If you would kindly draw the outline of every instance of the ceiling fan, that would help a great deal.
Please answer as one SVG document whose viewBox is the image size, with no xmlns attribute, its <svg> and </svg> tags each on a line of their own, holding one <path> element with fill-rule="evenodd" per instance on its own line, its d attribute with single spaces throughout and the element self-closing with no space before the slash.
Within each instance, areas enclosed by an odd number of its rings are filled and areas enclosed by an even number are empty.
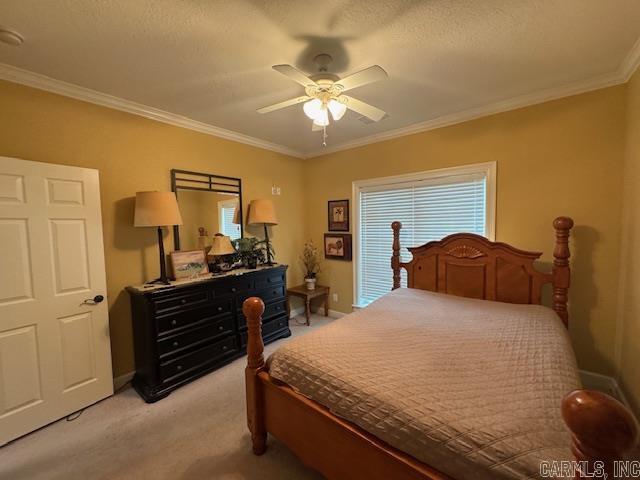
<svg viewBox="0 0 640 480">
<path fill-rule="evenodd" d="M 326 127 L 330 124 L 330 117 L 335 121 L 340 120 L 348 108 L 366 117 L 375 122 L 379 121 L 386 115 L 384 111 L 348 95 L 344 95 L 346 91 L 387 78 L 387 74 L 384 69 L 377 65 L 372 66 L 341 79 L 338 75 L 328 73 L 328 67 L 333 59 L 329 54 L 321 54 L 314 57 L 314 62 L 318 65 L 319 73 L 310 76 L 306 75 L 291 65 L 273 65 L 273 69 L 295 81 L 305 88 L 305 95 L 301 96 L 258 109 L 258 113 L 263 114 L 302 103 L 304 112 L 312 121 L 312 131 L 323 130 L 323 145 L 326 146 Z"/>
</svg>

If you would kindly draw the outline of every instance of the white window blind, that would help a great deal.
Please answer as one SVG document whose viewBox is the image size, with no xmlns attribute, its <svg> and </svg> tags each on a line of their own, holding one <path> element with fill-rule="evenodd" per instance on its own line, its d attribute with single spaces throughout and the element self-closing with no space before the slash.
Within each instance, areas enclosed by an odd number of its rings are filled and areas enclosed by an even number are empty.
<svg viewBox="0 0 640 480">
<path fill-rule="evenodd" d="M 230 201 L 232 202 L 219 202 L 220 214 L 220 228 L 222 234 L 231 238 L 231 240 L 237 239 L 241 237 L 240 225 L 233 223 L 235 210 L 237 206 L 237 202 Z"/>
<path fill-rule="evenodd" d="M 357 280 L 358 304 L 365 305 L 392 290 L 392 271 L 390 265 L 393 238 L 391 223 L 396 220 L 402 222 L 401 237 L 401 261 L 410 261 L 411 255 L 405 247 L 417 246 L 433 240 L 438 240 L 450 234 L 461 232 L 474 233 L 487 236 L 487 175 L 485 171 L 442 177 L 363 187 L 359 189 L 359 250 Z M 406 287 L 406 272 L 402 269 L 402 285 Z"/>
</svg>

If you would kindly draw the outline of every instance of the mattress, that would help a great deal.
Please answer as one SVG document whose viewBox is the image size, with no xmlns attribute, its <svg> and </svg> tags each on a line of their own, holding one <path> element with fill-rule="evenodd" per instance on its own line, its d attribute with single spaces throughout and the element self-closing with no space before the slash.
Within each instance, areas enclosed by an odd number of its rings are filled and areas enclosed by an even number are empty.
<svg viewBox="0 0 640 480">
<path fill-rule="evenodd" d="M 518 305 L 470 299 L 413 289 L 398 289 L 382 297 L 368 306 L 317 330 L 291 340 L 277 350 L 268 360 L 270 375 L 396 448 L 456 479 L 508 479 L 539 478 L 539 462 L 571 459 L 570 436 L 561 418 L 560 405 L 564 395 L 580 387 L 579 375 L 567 332 L 558 316 L 549 308 L 536 305 Z"/>
</svg>

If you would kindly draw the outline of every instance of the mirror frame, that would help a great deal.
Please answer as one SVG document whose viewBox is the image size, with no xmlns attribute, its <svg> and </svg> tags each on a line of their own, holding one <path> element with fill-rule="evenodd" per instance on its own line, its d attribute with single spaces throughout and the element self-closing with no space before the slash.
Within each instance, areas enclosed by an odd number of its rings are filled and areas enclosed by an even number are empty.
<svg viewBox="0 0 640 480">
<path fill-rule="evenodd" d="M 175 169 L 171 169 L 171 189 L 176 195 L 179 205 L 178 190 L 190 190 L 210 192 L 237 193 L 239 198 L 240 237 L 244 237 L 243 220 L 242 185 L 240 178 L 183 170 Z M 174 249 L 179 252 L 180 248 L 179 225 L 173 226 L 174 240 Z M 184 178 L 186 174 L 190 178 Z"/>
</svg>

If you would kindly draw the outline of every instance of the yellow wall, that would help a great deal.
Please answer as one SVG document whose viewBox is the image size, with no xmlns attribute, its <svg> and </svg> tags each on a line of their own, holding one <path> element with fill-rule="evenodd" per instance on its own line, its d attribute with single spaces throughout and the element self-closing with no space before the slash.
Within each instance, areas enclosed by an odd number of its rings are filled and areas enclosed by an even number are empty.
<svg viewBox="0 0 640 480">
<path fill-rule="evenodd" d="M 550 262 L 555 237 L 550 223 L 557 215 L 569 215 L 575 219 L 572 243 L 573 284 L 570 294 L 571 333 L 581 368 L 613 375 L 619 256 L 623 150 L 625 113 L 624 104 L 625 86 L 619 86 L 483 118 L 461 124 L 331 154 L 310 160 L 306 169 L 306 233 L 320 246 L 326 228 L 327 200 L 350 198 L 352 181 L 466 164 L 497 161 L 497 203 L 496 238 L 521 248 L 546 252 L 543 259 Z M 340 298 L 331 308 L 345 312 L 352 311 L 352 262 L 325 261 L 319 281 L 328 283 Z"/>
<path fill-rule="evenodd" d="M 282 187 L 282 196 L 273 197 L 281 223 L 271 230 L 278 261 L 297 265 L 297 252 L 303 243 L 303 210 L 300 200 L 303 196 L 303 161 L 294 158 L 146 119 L 136 116 L 7 82 L 0 81 L 0 155 L 37 161 L 93 168 L 100 170 L 102 209 L 114 376 L 125 374 L 134 369 L 129 298 L 122 288 L 129 284 L 137 284 L 158 276 L 157 243 L 154 229 L 133 228 L 133 198 L 137 190 L 170 190 L 170 168 L 178 168 L 242 178 L 244 208 L 252 198 L 270 196 L 273 182 Z M 291 282 L 300 282 L 301 276 L 298 268 L 290 268 Z M 164 242 L 168 251 L 173 250 L 173 240 L 169 232 Z M 248 228 L 247 233 L 262 236 L 261 231 Z"/>
<path fill-rule="evenodd" d="M 619 381 L 629 400 L 636 412 L 640 412 L 640 253 L 637 247 L 640 240 L 640 70 L 638 70 L 627 85 L 627 128 L 624 173 L 624 198 L 623 237 L 621 261 L 621 301 L 619 343 L 620 366 Z"/>
<path fill-rule="evenodd" d="M 130 313 L 124 286 L 157 276 L 157 249 L 153 230 L 132 228 L 133 196 L 137 190 L 169 190 L 169 169 L 177 168 L 242 177 L 245 209 L 250 199 L 269 196 L 272 183 L 282 186 L 282 196 L 274 198 L 281 224 L 271 230 L 279 261 L 290 264 L 290 283 L 302 280 L 297 256 L 306 238 L 312 238 L 318 246 L 326 229 L 327 200 L 350 198 L 352 181 L 473 163 L 498 161 L 496 238 L 526 249 L 545 251 L 544 261 L 550 261 L 553 241 L 551 222 L 556 215 L 571 215 L 576 222 L 572 243 L 573 285 L 571 291 L 571 331 L 581 368 L 613 375 L 619 274 L 625 126 L 625 93 L 638 90 L 636 74 L 635 87 L 619 86 L 455 125 L 304 161 L 30 88 L 0 81 L 0 155 L 32 160 L 97 168 L 100 173 L 114 372 L 116 376 L 133 370 Z M 320 280 L 329 283 L 339 299 L 331 308 L 348 313 L 352 303 L 352 263 L 325 260 Z M 624 327 L 637 336 L 637 303 Z M 638 370 L 626 369 L 623 380 L 638 387 Z M 632 364 L 633 345 L 625 344 L 622 357 L 626 365 Z M 636 143 L 626 151 L 638 153 L 637 114 L 634 122 Z M 164 238 L 167 249 L 172 249 L 171 233 Z M 246 233 L 261 236 L 261 230 L 246 229 Z"/>
</svg>

